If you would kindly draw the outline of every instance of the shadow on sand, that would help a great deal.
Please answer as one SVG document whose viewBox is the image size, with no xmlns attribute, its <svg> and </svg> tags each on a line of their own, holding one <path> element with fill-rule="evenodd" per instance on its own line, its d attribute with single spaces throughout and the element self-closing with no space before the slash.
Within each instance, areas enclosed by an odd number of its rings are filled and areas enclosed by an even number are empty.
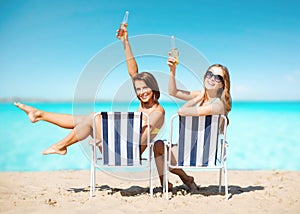
<svg viewBox="0 0 300 214">
<path fill-rule="evenodd" d="M 202 187 L 198 186 L 198 190 L 191 192 L 189 190 L 187 186 L 185 185 L 182 185 L 178 186 L 174 186 L 170 192 L 172 192 L 172 197 L 179 195 L 196 194 L 206 196 L 220 195 L 224 195 L 224 186 L 222 186 L 222 189 L 220 194 L 219 192 L 219 186 L 215 185 L 211 185 L 206 187 Z M 116 193 L 120 192 L 121 195 L 126 197 L 132 196 L 136 196 L 144 194 L 149 194 L 149 187 L 132 186 L 128 188 L 124 189 L 118 188 L 114 188 L 107 185 L 103 185 L 101 186 L 96 186 L 96 191 L 106 191 L 108 195 L 112 195 Z M 263 190 L 265 188 L 262 186 L 254 186 L 242 187 L 233 185 L 229 185 L 229 199 L 233 197 L 235 195 L 237 195 L 250 192 Z M 71 188 L 67 191 L 78 193 L 79 192 L 88 192 L 90 191 L 89 187 L 85 187 L 87 188 Z M 162 189 L 161 187 L 157 187 L 153 189 L 153 193 L 156 194 L 162 194 Z"/>
</svg>

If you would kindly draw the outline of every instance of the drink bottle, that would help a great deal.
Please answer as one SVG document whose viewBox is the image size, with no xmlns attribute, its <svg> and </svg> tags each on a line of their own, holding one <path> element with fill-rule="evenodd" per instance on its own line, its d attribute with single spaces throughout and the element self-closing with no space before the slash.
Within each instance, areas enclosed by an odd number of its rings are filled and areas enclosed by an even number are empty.
<svg viewBox="0 0 300 214">
<path fill-rule="evenodd" d="M 124 32 L 126 29 L 128 25 L 128 17 L 129 13 L 130 12 L 126 11 L 124 17 L 123 16 L 123 21 L 121 23 L 118 31 L 117 38 L 120 39 L 124 36 Z"/>
<path fill-rule="evenodd" d="M 171 57 L 175 58 L 176 62 L 175 60 L 176 66 L 179 62 L 179 52 L 177 47 L 176 49 L 175 41 L 175 37 L 173 36 L 172 35 L 170 41 L 171 39 L 171 41 L 170 57 Z"/>
</svg>

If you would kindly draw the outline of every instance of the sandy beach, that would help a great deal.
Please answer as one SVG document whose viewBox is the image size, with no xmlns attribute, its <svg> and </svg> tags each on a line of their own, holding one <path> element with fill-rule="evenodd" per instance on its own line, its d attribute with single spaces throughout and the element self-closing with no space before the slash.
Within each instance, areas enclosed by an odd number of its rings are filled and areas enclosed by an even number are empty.
<svg viewBox="0 0 300 214">
<path fill-rule="evenodd" d="M 89 171 L 82 171 L 27 172 L 0 172 L 0 213 L 83 213 L 87 212 L 98 213 L 185 213 L 300 213 L 300 172 L 296 171 L 229 171 L 229 182 L 230 198 L 228 201 L 224 200 L 224 195 L 219 195 L 217 191 L 218 174 L 216 171 L 200 172 L 188 172 L 195 177 L 196 182 L 200 187 L 198 194 L 191 194 L 187 192 L 185 187 L 178 178 L 172 175 L 170 178 L 175 187 L 172 193 L 169 193 L 170 199 L 166 200 L 162 195 L 158 183 L 158 179 L 155 179 L 155 193 L 152 199 L 147 192 L 148 182 L 144 179 L 135 179 L 139 173 L 122 173 L 117 176 L 108 174 L 101 171 L 97 171 L 97 186 L 94 198 L 89 199 Z M 136 194 L 132 196 L 123 196 L 126 189 L 134 186 L 136 187 Z"/>
</svg>

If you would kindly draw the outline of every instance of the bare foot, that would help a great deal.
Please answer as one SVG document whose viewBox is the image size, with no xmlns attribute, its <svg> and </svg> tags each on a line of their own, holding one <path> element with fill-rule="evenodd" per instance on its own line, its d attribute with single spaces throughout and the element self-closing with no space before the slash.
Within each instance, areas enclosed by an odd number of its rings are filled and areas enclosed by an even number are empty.
<svg viewBox="0 0 300 214">
<path fill-rule="evenodd" d="M 24 104 L 18 102 L 14 102 L 14 105 L 25 112 L 27 115 L 29 119 L 32 123 L 34 123 L 38 121 L 41 113 L 40 111 L 30 106 L 28 106 Z"/>
<path fill-rule="evenodd" d="M 172 183 L 168 182 L 168 190 L 169 192 L 172 191 L 173 185 Z"/>
<path fill-rule="evenodd" d="M 52 146 L 42 152 L 43 155 L 54 154 L 65 155 L 67 152 L 67 150 L 68 149 L 64 148 L 59 149 L 54 146 Z"/>
<path fill-rule="evenodd" d="M 194 178 L 192 176 L 188 176 L 188 179 L 185 181 L 184 182 L 185 185 L 187 185 L 191 193 L 196 192 L 198 189 L 199 191 L 199 189 L 195 182 L 194 183 Z"/>
</svg>

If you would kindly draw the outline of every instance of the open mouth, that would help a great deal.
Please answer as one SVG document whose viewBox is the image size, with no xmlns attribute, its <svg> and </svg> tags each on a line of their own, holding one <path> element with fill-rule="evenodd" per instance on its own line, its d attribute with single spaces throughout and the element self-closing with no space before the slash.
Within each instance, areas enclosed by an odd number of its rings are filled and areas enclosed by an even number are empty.
<svg viewBox="0 0 300 214">
<path fill-rule="evenodd" d="M 142 100 L 148 99 L 149 95 L 147 93 L 143 93 L 145 94 L 140 95 L 140 99 L 144 99 Z"/>
<path fill-rule="evenodd" d="M 207 83 L 211 86 L 215 86 L 215 83 L 211 82 L 212 81 L 207 81 Z"/>
<path fill-rule="evenodd" d="M 148 97 L 148 95 L 143 95 L 142 94 L 141 99 L 147 99 Z"/>
</svg>

